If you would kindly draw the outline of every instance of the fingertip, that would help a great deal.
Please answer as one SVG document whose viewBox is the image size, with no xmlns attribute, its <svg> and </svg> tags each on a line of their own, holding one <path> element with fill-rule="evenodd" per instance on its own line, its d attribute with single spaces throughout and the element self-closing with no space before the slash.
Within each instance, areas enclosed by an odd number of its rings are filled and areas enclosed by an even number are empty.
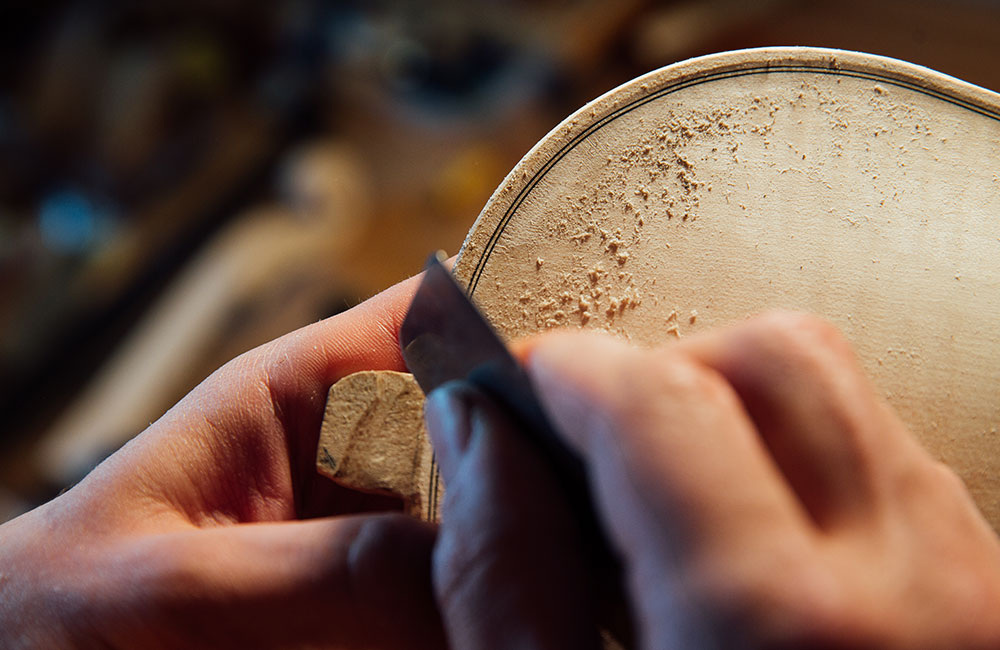
<svg viewBox="0 0 1000 650">
<path fill-rule="evenodd" d="M 346 329 L 352 334 L 348 342 L 361 352 L 361 367 L 355 369 L 374 369 L 405 370 L 405 364 L 399 344 L 399 332 L 414 296 L 425 274 L 421 272 L 384 289 L 345 312 L 330 317 L 312 326 L 317 337 L 328 340 L 334 339 Z M 343 367 L 340 358 L 327 358 L 330 383 L 355 370 Z M 442 263 L 449 271 L 457 259 L 453 255 Z"/>
<path fill-rule="evenodd" d="M 508 343 L 508 346 L 511 353 L 516 359 L 524 365 L 533 353 L 535 348 L 544 335 L 536 334 Z"/>
</svg>

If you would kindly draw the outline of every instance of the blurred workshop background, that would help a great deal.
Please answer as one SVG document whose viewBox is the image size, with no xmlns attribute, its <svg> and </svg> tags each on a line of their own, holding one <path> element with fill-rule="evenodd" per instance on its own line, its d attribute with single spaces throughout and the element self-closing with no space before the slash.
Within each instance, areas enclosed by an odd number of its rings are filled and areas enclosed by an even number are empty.
<svg viewBox="0 0 1000 650">
<path fill-rule="evenodd" d="M 1000 91 L 1000 2 L 981 0 L 721 0 L 658 2 L 639 0 L 498 0 L 479 2 L 174 0 L 166 2 L 8 0 L 0 15 L 0 522 L 58 493 L 143 428 L 226 359 L 290 330 L 342 310 L 419 269 L 430 250 L 455 252 L 490 194 L 521 156 L 550 129 L 581 104 L 640 74 L 687 57 L 724 50 L 767 45 L 817 45 L 860 50 L 906 59 Z"/>
</svg>

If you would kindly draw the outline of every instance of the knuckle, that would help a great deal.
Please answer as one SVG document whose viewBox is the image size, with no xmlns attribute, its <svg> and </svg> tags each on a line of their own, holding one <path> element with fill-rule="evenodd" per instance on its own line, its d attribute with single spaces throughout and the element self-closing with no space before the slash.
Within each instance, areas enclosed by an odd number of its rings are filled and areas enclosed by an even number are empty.
<svg viewBox="0 0 1000 650">
<path fill-rule="evenodd" d="M 778 311 L 762 315 L 757 324 L 757 334 L 778 342 L 785 349 L 794 354 L 812 358 L 818 350 L 826 350 L 841 354 L 850 354 L 850 346 L 840 330 L 828 320 L 807 312 L 785 311 Z"/>
<path fill-rule="evenodd" d="M 641 398 L 646 393 L 668 391 L 679 396 L 687 397 L 695 395 L 713 398 L 719 398 L 726 393 L 724 381 L 713 371 L 685 354 L 662 348 L 658 354 L 651 357 L 638 372 L 633 375 L 634 390 Z"/>
<path fill-rule="evenodd" d="M 817 316 L 802 312 L 771 312 L 760 317 L 750 324 L 737 346 L 737 352 L 729 368 L 745 381 L 770 382 L 781 379 L 800 381 L 822 394 L 839 395 L 845 390 L 853 395 L 866 383 L 851 344 L 833 324 Z"/>
<path fill-rule="evenodd" d="M 616 420 L 628 426 L 640 425 L 661 414 L 664 400 L 689 404 L 697 404 L 727 409 L 736 407 L 738 401 L 729 384 L 718 373 L 682 352 L 668 348 L 658 349 L 641 357 L 625 376 L 626 380 L 613 414 Z"/>
<path fill-rule="evenodd" d="M 943 462 L 929 458 L 921 458 L 916 462 L 901 464 L 890 476 L 889 488 L 896 502 L 907 506 L 912 505 L 923 508 L 929 500 L 938 501 L 953 502 L 957 499 L 966 499 L 968 493 L 964 482 L 954 470 Z"/>
<path fill-rule="evenodd" d="M 941 498 L 945 499 L 952 503 L 967 502 L 971 500 L 966 484 L 955 470 L 943 462 L 937 460 L 931 460 L 926 469 L 926 488 L 929 493 L 936 494 Z"/>
<path fill-rule="evenodd" d="M 941 461 L 936 460 L 932 460 L 928 465 L 927 471 L 932 481 L 937 485 L 949 490 L 965 492 L 965 484 L 953 468 Z"/>
<path fill-rule="evenodd" d="M 816 561 L 813 555 L 796 545 L 778 545 L 763 553 L 745 553 L 730 561 L 715 561 L 716 566 L 706 572 L 710 577 L 701 581 L 701 600 L 709 608 L 748 632 L 750 636 L 769 646 L 776 643 L 784 647 L 798 647 L 811 639 L 828 638 L 831 631 L 844 614 L 837 588 L 837 583 L 823 564 Z"/>
</svg>

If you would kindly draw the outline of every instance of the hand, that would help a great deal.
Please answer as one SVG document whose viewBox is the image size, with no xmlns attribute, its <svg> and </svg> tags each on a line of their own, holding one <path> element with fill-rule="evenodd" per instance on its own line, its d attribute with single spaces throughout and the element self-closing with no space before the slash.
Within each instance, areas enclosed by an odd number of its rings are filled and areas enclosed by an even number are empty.
<svg viewBox="0 0 1000 650">
<path fill-rule="evenodd" d="M 0 527 L 0 647 L 232 648 L 297 647 L 443 647 L 443 639 L 430 587 L 430 556 L 435 534 L 433 528 L 405 516 L 393 514 L 313 518 L 386 506 L 359 498 L 316 474 L 315 457 L 327 389 L 340 377 L 361 369 L 403 369 L 396 332 L 416 285 L 411 279 L 351 310 L 254 349 L 218 370 L 160 419 L 61 497 Z"/>
<path fill-rule="evenodd" d="M 649 352 L 594 333 L 552 333 L 529 342 L 521 349 L 525 365 L 561 435 L 585 460 L 600 519 L 623 561 L 642 648 L 763 647 L 1000 648 L 1000 544 L 957 477 L 923 450 L 865 378 L 849 346 L 832 326 L 806 314 L 774 313 Z M 593 619 L 595 587 L 579 577 L 587 568 L 566 509 L 549 474 L 490 401 L 468 386 L 452 385 L 431 395 L 427 420 L 448 489 L 433 569 L 447 632 L 464 648 L 527 648 L 597 647 Z"/>
</svg>

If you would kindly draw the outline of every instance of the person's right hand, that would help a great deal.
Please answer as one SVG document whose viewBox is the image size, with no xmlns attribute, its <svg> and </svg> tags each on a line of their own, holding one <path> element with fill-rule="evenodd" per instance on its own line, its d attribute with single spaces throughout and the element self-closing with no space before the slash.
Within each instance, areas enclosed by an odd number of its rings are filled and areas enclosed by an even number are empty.
<svg viewBox="0 0 1000 650">
<path fill-rule="evenodd" d="M 522 349 L 526 367 L 560 433 L 585 460 L 601 520 L 623 560 L 642 648 L 766 647 L 1000 648 L 1000 544 L 958 478 L 924 451 L 866 379 L 845 339 L 828 323 L 805 314 L 775 313 L 651 351 L 634 348 L 608 337 L 583 333 L 554 333 L 536 338 Z M 448 490 L 435 558 L 436 589 L 450 640 L 458 648 L 596 647 L 593 589 L 573 524 L 551 475 L 485 395 L 459 383 L 439 390 L 429 398 L 428 423 Z"/>
</svg>

